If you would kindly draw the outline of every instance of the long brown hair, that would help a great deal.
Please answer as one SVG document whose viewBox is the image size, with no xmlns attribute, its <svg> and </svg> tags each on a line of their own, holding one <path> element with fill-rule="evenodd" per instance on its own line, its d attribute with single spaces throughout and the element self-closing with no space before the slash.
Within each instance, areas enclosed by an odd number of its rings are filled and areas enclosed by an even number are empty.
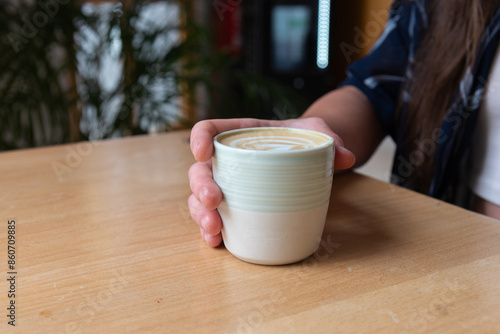
<svg viewBox="0 0 500 334">
<path fill-rule="evenodd" d="M 415 56 L 415 61 L 412 66 L 413 78 L 406 88 L 411 98 L 406 106 L 405 129 L 406 146 L 409 153 L 418 150 L 424 153 L 423 143 L 431 138 L 434 130 L 440 128 L 461 80 L 467 68 L 475 63 L 477 51 L 481 38 L 487 25 L 498 6 L 498 0 L 435 0 L 428 3 L 428 11 L 429 27 Z M 422 192 L 428 192 L 434 174 L 435 152 L 427 156 L 416 169 L 413 182 L 416 189 Z"/>
</svg>

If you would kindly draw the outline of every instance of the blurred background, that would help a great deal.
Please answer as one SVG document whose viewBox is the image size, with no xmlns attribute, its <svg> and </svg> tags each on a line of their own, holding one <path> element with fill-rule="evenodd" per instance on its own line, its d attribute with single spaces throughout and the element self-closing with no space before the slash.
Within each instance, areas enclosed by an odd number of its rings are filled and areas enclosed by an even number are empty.
<svg viewBox="0 0 500 334">
<path fill-rule="evenodd" d="M 43 0 L 0 0 L 0 151 L 6 150 L 169 131 L 189 128 L 198 120 L 209 118 L 252 117 L 271 119 L 285 119 L 300 116 L 314 100 L 337 86 L 344 78 L 347 65 L 367 52 L 384 27 L 391 0 L 318 1 L 272 0 L 99 1 Z"/>
</svg>

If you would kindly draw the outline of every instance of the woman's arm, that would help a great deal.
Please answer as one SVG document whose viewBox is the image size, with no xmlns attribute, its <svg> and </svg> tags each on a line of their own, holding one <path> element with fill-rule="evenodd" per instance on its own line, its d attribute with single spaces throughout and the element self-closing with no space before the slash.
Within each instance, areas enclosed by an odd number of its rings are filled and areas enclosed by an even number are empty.
<svg viewBox="0 0 500 334">
<path fill-rule="evenodd" d="M 316 117 L 322 118 L 331 129 L 335 133 L 343 140 L 344 147 L 353 152 L 356 157 L 356 162 L 354 167 L 358 167 L 366 162 L 376 149 L 386 134 L 379 122 L 370 103 L 364 94 L 357 88 L 353 86 L 344 86 L 325 95 L 314 103 L 304 114 L 301 118 Z"/>
</svg>

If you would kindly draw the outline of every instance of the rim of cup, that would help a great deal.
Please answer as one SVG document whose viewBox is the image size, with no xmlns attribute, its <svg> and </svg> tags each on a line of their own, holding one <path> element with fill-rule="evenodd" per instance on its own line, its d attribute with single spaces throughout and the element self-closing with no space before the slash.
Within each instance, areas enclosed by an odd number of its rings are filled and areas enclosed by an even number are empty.
<svg viewBox="0 0 500 334">
<path fill-rule="evenodd" d="M 288 127 L 253 127 L 249 128 L 243 128 L 232 130 L 227 131 L 220 133 L 214 137 L 214 145 L 218 148 L 225 149 L 237 152 L 257 152 L 260 154 L 288 154 L 286 155 L 297 153 L 310 152 L 323 149 L 335 145 L 335 141 L 332 137 L 328 135 L 318 131 L 298 128 Z M 291 151 L 265 150 L 249 149 L 229 146 L 221 143 L 219 140 L 222 136 L 230 135 L 236 133 L 251 131 L 264 131 L 267 130 L 286 130 L 286 131 L 307 133 L 314 136 L 314 135 L 322 137 L 327 140 L 324 144 L 310 148 L 300 149 L 295 150 Z"/>
</svg>

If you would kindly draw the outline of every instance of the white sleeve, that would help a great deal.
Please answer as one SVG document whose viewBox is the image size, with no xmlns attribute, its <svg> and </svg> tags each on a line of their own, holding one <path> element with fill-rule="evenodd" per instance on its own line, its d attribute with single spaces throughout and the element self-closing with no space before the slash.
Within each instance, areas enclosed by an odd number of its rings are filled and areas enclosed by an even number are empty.
<svg viewBox="0 0 500 334">
<path fill-rule="evenodd" d="M 469 183 L 472 191 L 478 196 L 488 201 L 500 206 L 500 54 L 498 51 L 493 69 L 487 87 L 486 97 L 480 112 L 474 138 L 472 171 Z"/>
</svg>

